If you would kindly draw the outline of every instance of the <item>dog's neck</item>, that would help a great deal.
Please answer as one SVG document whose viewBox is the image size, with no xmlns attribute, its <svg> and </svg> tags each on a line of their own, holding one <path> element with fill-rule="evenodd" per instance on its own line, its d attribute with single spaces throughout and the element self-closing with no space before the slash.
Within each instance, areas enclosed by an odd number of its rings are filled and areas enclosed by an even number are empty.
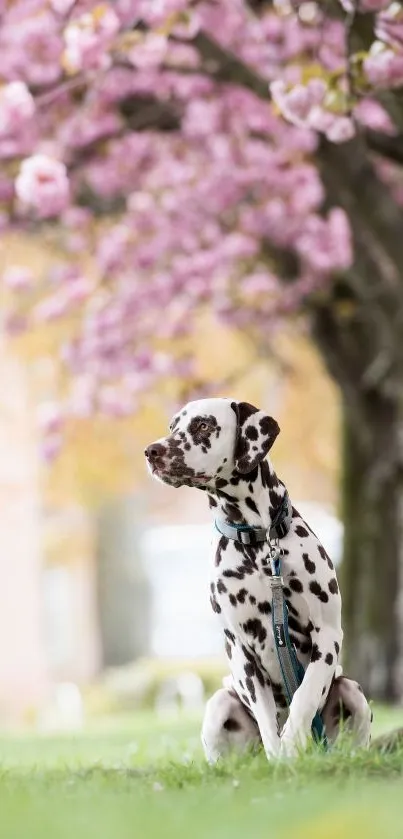
<svg viewBox="0 0 403 839">
<path fill-rule="evenodd" d="M 262 527 L 269 527 L 283 497 L 285 492 L 285 486 L 277 477 L 269 460 L 267 459 L 259 464 L 251 473 L 244 475 L 235 472 L 228 478 L 216 478 L 214 489 L 208 488 L 209 504 L 215 516 L 231 523 Z"/>
</svg>

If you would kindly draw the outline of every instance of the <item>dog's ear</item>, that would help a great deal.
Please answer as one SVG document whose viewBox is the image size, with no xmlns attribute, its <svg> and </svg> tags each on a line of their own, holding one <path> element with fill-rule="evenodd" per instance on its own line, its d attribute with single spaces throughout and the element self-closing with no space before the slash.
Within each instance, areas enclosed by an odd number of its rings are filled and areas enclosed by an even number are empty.
<svg viewBox="0 0 403 839">
<path fill-rule="evenodd" d="M 272 446 L 280 430 L 278 423 L 274 419 L 247 402 L 234 402 L 230 404 L 236 415 L 237 426 L 234 456 L 235 468 L 242 474 L 246 474 L 252 471 L 265 456 Z"/>
</svg>

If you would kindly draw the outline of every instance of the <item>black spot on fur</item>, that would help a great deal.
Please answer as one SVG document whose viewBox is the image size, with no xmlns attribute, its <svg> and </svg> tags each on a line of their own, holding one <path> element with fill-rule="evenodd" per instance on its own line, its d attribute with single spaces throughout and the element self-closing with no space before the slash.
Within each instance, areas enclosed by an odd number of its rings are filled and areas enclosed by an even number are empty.
<svg viewBox="0 0 403 839">
<path fill-rule="evenodd" d="M 327 561 L 327 563 L 330 569 L 333 569 L 333 564 L 330 558 L 325 550 L 322 545 L 318 544 L 318 551 L 322 558 Z"/>
<path fill-rule="evenodd" d="M 246 588 L 241 588 L 236 595 L 238 602 L 243 604 L 245 603 L 245 599 L 248 593 Z"/>
<path fill-rule="evenodd" d="M 230 640 L 232 644 L 235 644 L 236 639 L 234 634 L 231 631 L 226 628 L 225 627 L 224 632 L 225 636 Z"/>
<path fill-rule="evenodd" d="M 229 596 L 229 599 L 232 606 L 235 607 L 237 606 L 237 600 L 235 596 L 231 593 Z"/>
<path fill-rule="evenodd" d="M 282 685 L 271 681 L 271 686 L 275 703 L 277 707 L 283 708 L 287 708 L 287 702 Z"/>
<path fill-rule="evenodd" d="M 335 642 L 334 643 L 334 644 L 336 655 L 338 655 L 340 650 L 340 647 L 337 641 Z"/>
<path fill-rule="evenodd" d="M 312 646 L 311 661 L 312 662 L 318 661 L 322 658 L 322 654 L 317 644 L 315 642 Z"/>
<path fill-rule="evenodd" d="M 232 732 L 238 731 L 242 728 L 241 727 L 240 723 L 236 720 L 231 718 L 228 718 L 223 724 L 223 728 L 227 731 Z"/>
<path fill-rule="evenodd" d="M 328 594 L 321 588 L 320 584 L 316 581 L 312 581 L 309 585 L 310 590 L 313 594 L 319 598 L 321 602 L 328 602 L 329 598 Z"/>
<path fill-rule="evenodd" d="M 252 702 L 256 704 L 256 694 L 255 687 L 253 681 L 251 677 L 247 677 L 245 681 L 245 684 L 250 696 Z"/>
<path fill-rule="evenodd" d="M 212 608 L 215 613 L 220 614 L 221 612 L 222 611 L 220 606 L 214 596 L 210 596 L 210 601 Z"/>
<path fill-rule="evenodd" d="M 299 537 L 304 538 L 309 536 L 309 533 L 307 529 L 300 525 L 297 525 L 295 528 L 295 532 Z"/>
<path fill-rule="evenodd" d="M 227 656 L 231 661 L 232 657 L 232 648 L 228 641 L 226 641 L 225 644 L 225 651 L 227 655 Z"/>
<path fill-rule="evenodd" d="M 254 595 L 250 595 L 249 597 L 249 601 L 251 605 L 255 605 L 256 603 L 256 597 Z"/>
<path fill-rule="evenodd" d="M 259 513 L 258 509 L 255 503 L 252 498 L 248 497 L 246 497 L 245 501 L 246 505 L 250 510 L 258 515 Z"/>
<path fill-rule="evenodd" d="M 253 663 L 255 662 L 255 658 L 253 654 L 248 650 L 248 648 L 243 645 L 242 646 L 242 651 L 245 658 L 249 661 Z"/>
<path fill-rule="evenodd" d="M 325 657 L 325 661 L 329 666 L 333 664 L 333 654 L 331 653 L 327 653 Z"/>
<path fill-rule="evenodd" d="M 293 605 L 289 599 L 287 599 L 287 604 L 288 612 L 293 615 L 297 617 L 298 617 L 299 614 L 298 611 Z"/>
<path fill-rule="evenodd" d="M 223 572 L 223 576 L 227 578 L 234 578 L 239 580 L 243 580 L 245 576 L 245 572 L 242 567 L 239 569 L 225 569 Z"/>
<path fill-rule="evenodd" d="M 222 553 L 226 550 L 229 541 L 227 537 L 223 536 L 221 536 L 217 549 L 215 557 L 215 565 L 218 566 L 220 565 L 222 558 Z"/>
<path fill-rule="evenodd" d="M 258 604 L 258 609 L 261 614 L 265 614 L 267 615 L 271 613 L 271 605 L 269 601 L 264 601 Z"/>
<path fill-rule="evenodd" d="M 336 578 L 332 578 L 329 582 L 328 585 L 329 591 L 333 594 L 337 594 L 339 590 L 338 585 Z"/>
<path fill-rule="evenodd" d="M 223 579 L 219 579 L 217 583 L 217 592 L 220 594 L 226 593 L 227 592 L 227 588 L 222 580 Z"/>
<path fill-rule="evenodd" d="M 209 495 L 208 496 L 208 500 L 210 509 L 211 508 L 216 508 L 218 505 L 216 500 L 213 496 Z"/>
<path fill-rule="evenodd" d="M 300 634 L 302 634 L 302 632 L 301 625 L 299 621 L 295 616 L 291 615 L 290 615 L 288 619 L 288 622 L 289 628 Z"/>
<path fill-rule="evenodd" d="M 258 438 L 258 433 L 257 429 L 253 426 L 248 426 L 246 427 L 245 432 L 246 437 L 250 440 L 252 440 L 256 441 Z"/>
<path fill-rule="evenodd" d="M 261 621 L 257 618 L 249 618 L 243 625 L 243 630 L 248 634 L 252 635 L 252 637 L 258 640 L 262 644 L 265 640 L 267 636 L 267 631 L 264 627 Z"/>
<path fill-rule="evenodd" d="M 234 499 L 230 498 L 230 502 L 226 504 L 224 508 L 224 512 L 228 519 L 236 523 L 247 524 L 247 523 L 244 517 L 236 503 L 233 503 Z M 218 494 L 223 497 L 227 497 L 225 493 L 219 492 Z"/>
<path fill-rule="evenodd" d="M 289 586 L 292 591 L 296 593 L 302 593 L 303 591 L 303 586 L 301 582 L 301 581 L 296 578 L 293 578 L 289 580 Z"/>
<path fill-rule="evenodd" d="M 314 562 L 310 559 L 307 553 L 303 553 L 303 559 L 305 567 L 309 574 L 313 574 L 316 570 L 316 566 Z"/>
</svg>

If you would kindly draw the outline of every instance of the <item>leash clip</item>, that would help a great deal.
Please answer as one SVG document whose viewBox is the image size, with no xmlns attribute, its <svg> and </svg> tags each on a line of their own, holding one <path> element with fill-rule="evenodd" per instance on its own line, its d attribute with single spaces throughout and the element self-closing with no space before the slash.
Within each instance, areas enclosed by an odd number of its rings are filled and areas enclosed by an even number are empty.
<svg viewBox="0 0 403 839">
<path fill-rule="evenodd" d="M 272 574 L 270 580 L 272 587 L 277 586 L 284 586 L 284 581 L 280 572 L 281 570 L 281 563 L 280 558 L 282 553 L 279 544 L 279 540 L 277 537 L 273 540 L 270 539 L 269 528 L 266 535 L 269 547 L 270 561 L 271 570 Z"/>
</svg>

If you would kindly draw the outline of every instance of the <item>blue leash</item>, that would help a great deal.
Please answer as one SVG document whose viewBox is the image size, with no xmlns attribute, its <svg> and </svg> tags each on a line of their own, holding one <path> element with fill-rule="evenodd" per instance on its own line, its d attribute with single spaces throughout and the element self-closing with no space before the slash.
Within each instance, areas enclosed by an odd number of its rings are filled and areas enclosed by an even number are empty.
<svg viewBox="0 0 403 839">
<path fill-rule="evenodd" d="M 281 556 L 279 547 L 271 546 L 271 559 L 272 575 L 270 579 L 272 590 L 272 626 L 278 660 L 282 675 L 288 706 L 290 706 L 294 693 L 302 682 L 305 674 L 304 667 L 297 657 L 294 646 L 289 636 L 288 619 L 288 609 L 283 590 L 283 580 L 281 574 Z M 320 713 L 317 712 L 312 722 L 311 730 L 314 741 L 327 749 L 328 745 L 325 729 Z"/>
</svg>

